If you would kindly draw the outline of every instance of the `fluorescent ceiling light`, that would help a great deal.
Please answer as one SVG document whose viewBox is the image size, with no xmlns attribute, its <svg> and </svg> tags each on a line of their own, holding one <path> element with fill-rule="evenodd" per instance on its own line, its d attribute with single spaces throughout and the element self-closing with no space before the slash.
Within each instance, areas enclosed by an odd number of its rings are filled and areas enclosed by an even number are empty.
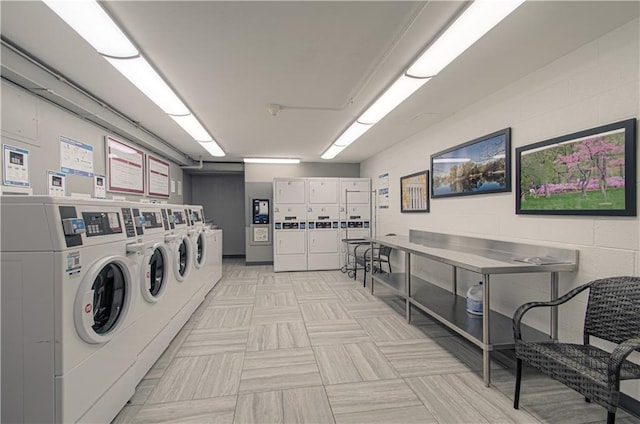
<svg viewBox="0 0 640 424">
<path fill-rule="evenodd" d="M 326 159 L 327 160 L 335 158 L 339 153 L 347 147 L 348 146 L 338 146 L 334 144 L 333 143 L 325 152 L 321 157 L 322 159 Z"/>
<path fill-rule="evenodd" d="M 166 113 L 170 115 L 186 115 L 190 113 L 189 110 L 173 91 L 142 56 L 132 59 L 117 59 L 105 57 L 108 61 L 130 81 Z"/>
<path fill-rule="evenodd" d="M 206 149 L 211 155 L 217 157 L 221 157 L 225 156 L 225 154 L 223 150 L 218 146 L 218 144 L 213 141 L 208 141 L 210 142 L 200 142 L 200 145 Z"/>
<path fill-rule="evenodd" d="M 139 52 L 126 36 L 96 1 L 66 1 L 44 0 L 44 3 L 50 8 L 101 54 L 121 58 L 138 56 Z"/>
<path fill-rule="evenodd" d="M 364 124 L 357 121 L 354 121 L 349 128 L 346 129 L 341 135 L 334 143 L 336 146 L 345 147 L 349 145 L 367 131 L 374 125 L 370 124 Z"/>
<path fill-rule="evenodd" d="M 296 164 L 301 163 L 299 159 L 272 158 L 244 158 L 244 163 L 252 163 L 275 164 Z"/>
<path fill-rule="evenodd" d="M 407 71 L 407 74 L 416 77 L 431 77 L 437 74 L 496 25 L 524 2 L 524 0 L 475 0 L 460 16 L 411 66 Z"/>
<path fill-rule="evenodd" d="M 356 120 L 364 124 L 375 124 L 426 83 L 431 78 L 416 78 L 402 75 Z"/>
<path fill-rule="evenodd" d="M 188 115 L 184 115 L 178 116 L 170 115 L 170 117 L 188 133 L 194 139 L 199 142 L 210 142 L 214 140 L 207 131 L 201 124 L 194 115 L 190 114 Z"/>
</svg>

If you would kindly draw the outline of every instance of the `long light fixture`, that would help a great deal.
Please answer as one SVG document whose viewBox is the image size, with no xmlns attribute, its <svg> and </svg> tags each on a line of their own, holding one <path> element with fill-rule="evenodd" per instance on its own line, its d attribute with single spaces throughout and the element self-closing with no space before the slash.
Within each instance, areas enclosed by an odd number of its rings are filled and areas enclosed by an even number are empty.
<svg viewBox="0 0 640 424">
<path fill-rule="evenodd" d="M 250 163 L 273 164 L 296 164 L 300 163 L 300 159 L 280 158 L 244 158 L 244 163 Z"/>
<path fill-rule="evenodd" d="M 379 96 L 337 139 L 323 154 L 320 158 L 327 159 L 332 159 L 410 96 L 440 72 L 461 54 L 523 3 L 526 0 L 475 0 L 447 29 L 441 36 L 437 39 L 407 68 L 405 72 Z"/>
<path fill-rule="evenodd" d="M 140 53 L 134 45 L 100 5 L 95 0 L 72 1 L 66 0 L 43 0 L 43 2 L 91 45 L 101 55 L 152 101 L 166 113 L 206 150 L 214 156 L 220 157 L 225 156 L 224 152 L 198 120 L 164 80 Z"/>
</svg>

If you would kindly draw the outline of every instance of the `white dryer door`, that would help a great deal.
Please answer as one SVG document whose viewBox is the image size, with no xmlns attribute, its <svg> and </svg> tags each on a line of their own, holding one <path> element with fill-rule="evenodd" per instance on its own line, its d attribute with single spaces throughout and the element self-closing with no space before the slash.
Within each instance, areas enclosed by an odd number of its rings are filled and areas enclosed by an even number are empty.
<svg viewBox="0 0 640 424">
<path fill-rule="evenodd" d="M 285 230 L 275 232 L 275 254 L 282 255 L 292 254 L 294 255 L 306 253 L 305 243 L 306 245 L 305 231 Z"/>
<path fill-rule="evenodd" d="M 76 329 L 81 338 L 90 343 L 103 343 L 108 341 L 117 333 L 125 319 L 131 303 L 132 288 L 129 262 L 124 257 L 113 256 L 111 257 L 103 258 L 91 267 L 78 288 L 74 308 L 74 318 Z"/>
<path fill-rule="evenodd" d="M 191 270 L 192 263 L 195 262 L 194 257 L 194 251 L 191 240 L 188 236 L 184 235 L 177 240 L 173 252 L 175 256 L 174 261 L 174 275 L 177 281 L 182 282 L 187 278 Z"/>
<path fill-rule="evenodd" d="M 163 296 L 166 291 L 168 283 L 168 278 L 169 256 L 164 245 L 160 243 L 156 243 L 149 249 L 145 253 L 143 261 L 142 278 L 143 283 L 141 289 L 143 298 L 148 302 L 155 303 Z"/>
<path fill-rule="evenodd" d="M 331 229 L 324 229 L 322 230 L 309 230 L 309 254 L 323 254 L 338 253 L 339 245 L 338 240 L 340 231 Z"/>
<path fill-rule="evenodd" d="M 206 235 L 203 231 L 199 231 L 196 235 L 194 243 L 194 258 L 193 262 L 196 268 L 200 269 L 204 265 L 206 261 L 206 257 L 207 245 Z"/>
</svg>

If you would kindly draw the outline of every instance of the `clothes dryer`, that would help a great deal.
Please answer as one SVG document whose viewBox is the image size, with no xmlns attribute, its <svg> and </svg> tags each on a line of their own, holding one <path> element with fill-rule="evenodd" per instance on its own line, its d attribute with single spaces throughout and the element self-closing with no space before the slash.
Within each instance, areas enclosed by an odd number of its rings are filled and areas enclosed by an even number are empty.
<svg viewBox="0 0 640 424">
<path fill-rule="evenodd" d="M 173 275 L 172 288 L 169 301 L 174 315 L 178 313 L 189 301 L 199 287 L 194 287 L 192 273 L 194 268 L 195 254 L 195 250 L 190 236 L 188 231 L 190 227 L 189 212 L 183 205 L 167 205 L 166 210 L 167 214 L 170 218 L 170 236 L 172 240 L 172 247 L 170 251 L 172 257 L 173 269 Z"/>
<path fill-rule="evenodd" d="M 190 316 L 201 303 L 204 299 L 205 293 L 205 282 L 207 278 L 205 266 L 207 259 L 207 254 L 208 248 L 204 222 L 204 213 L 202 205 L 184 205 L 188 211 L 191 225 L 187 232 L 191 240 L 193 247 L 193 264 L 192 275 L 190 278 L 191 293 L 193 293 L 186 307 L 186 313 Z"/>
<path fill-rule="evenodd" d="M 133 347 L 136 336 L 135 321 L 132 313 L 138 292 L 135 288 L 136 265 L 127 257 L 125 245 L 136 236 L 131 220 L 123 217 L 123 210 L 113 202 L 40 196 L 3 196 L 0 205 L 2 216 L 2 333 L 2 422 L 110 422 L 133 394 L 136 383 L 133 370 L 136 354 Z"/>
</svg>

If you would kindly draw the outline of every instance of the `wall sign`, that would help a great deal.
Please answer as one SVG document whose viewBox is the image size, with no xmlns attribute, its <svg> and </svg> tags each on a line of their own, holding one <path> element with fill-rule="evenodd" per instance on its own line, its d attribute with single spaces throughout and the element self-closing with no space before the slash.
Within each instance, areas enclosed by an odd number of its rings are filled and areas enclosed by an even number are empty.
<svg viewBox="0 0 640 424">
<path fill-rule="evenodd" d="M 89 177 L 93 176 L 94 167 L 93 158 L 93 146 L 74 140 L 64 136 L 60 136 L 60 159 L 61 173 L 85 176 Z"/>
<path fill-rule="evenodd" d="M 108 191 L 120 192 L 136 194 L 144 194 L 144 152 L 111 137 L 106 136 L 106 144 L 108 179 Z"/>
<path fill-rule="evenodd" d="M 165 197 L 170 197 L 170 164 L 152 155 L 147 155 L 147 165 L 148 173 L 147 177 L 148 185 L 148 193 L 150 196 Z"/>
<path fill-rule="evenodd" d="M 3 144 L 3 184 L 7 186 L 20 187 L 30 187 L 29 152 L 28 150 L 15 147 L 9 145 Z"/>
<path fill-rule="evenodd" d="M 106 176 L 98 174 L 94 174 L 94 198 L 101 199 L 105 199 L 106 197 Z"/>
<path fill-rule="evenodd" d="M 48 171 L 47 178 L 48 194 L 49 196 L 64 197 L 66 194 L 65 186 L 66 188 L 66 174 L 61 173 L 52 171 Z"/>
<path fill-rule="evenodd" d="M 390 173 L 386 172 L 379 175 L 378 180 L 378 208 L 383 209 L 389 208 L 389 174 Z"/>
</svg>

